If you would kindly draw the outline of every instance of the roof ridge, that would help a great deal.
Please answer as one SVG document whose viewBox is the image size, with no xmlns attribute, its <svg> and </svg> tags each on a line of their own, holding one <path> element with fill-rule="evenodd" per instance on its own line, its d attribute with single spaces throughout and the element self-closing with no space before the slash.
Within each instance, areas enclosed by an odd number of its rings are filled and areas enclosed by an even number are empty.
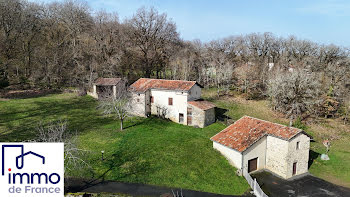
<svg viewBox="0 0 350 197">
<path fill-rule="evenodd" d="M 303 130 L 295 127 L 292 127 L 280 124 L 281 123 L 277 123 L 261 119 L 246 115 L 245 115 L 241 118 L 246 117 L 248 117 L 253 119 L 258 120 L 265 122 L 274 124 L 289 128 L 293 128 L 301 131 Z M 237 119 L 236 123 L 238 121 Z"/>
<path fill-rule="evenodd" d="M 177 81 L 190 82 L 196 82 L 197 84 L 197 81 L 191 81 L 185 80 L 171 79 L 162 79 L 148 78 L 141 78 L 139 79 L 144 79 L 157 80 L 162 80 L 173 81 Z"/>
</svg>

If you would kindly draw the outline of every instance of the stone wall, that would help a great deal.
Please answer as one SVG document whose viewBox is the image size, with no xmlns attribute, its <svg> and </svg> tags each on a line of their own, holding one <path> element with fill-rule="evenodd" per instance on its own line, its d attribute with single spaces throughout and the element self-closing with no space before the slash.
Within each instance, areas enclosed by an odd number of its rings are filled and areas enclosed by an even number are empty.
<svg viewBox="0 0 350 197">
<path fill-rule="evenodd" d="M 202 110 L 192 105 L 189 105 L 190 108 L 192 108 L 192 122 L 191 126 L 196 126 L 202 128 L 205 126 L 205 111 Z"/>
<path fill-rule="evenodd" d="M 146 115 L 146 110 L 145 112 L 146 106 L 146 97 L 144 93 L 137 93 L 133 92 L 132 94 L 131 92 L 131 99 L 132 105 L 131 103 L 132 108 L 131 113 L 136 116 L 138 116 L 145 117 Z"/>
<path fill-rule="evenodd" d="M 286 162 L 288 154 L 288 145 L 289 145 L 288 141 L 280 139 L 275 137 L 269 136 L 267 136 L 266 155 L 266 168 L 280 176 L 284 178 L 287 178 L 286 174 L 287 170 L 287 164 Z"/>
<path fill-rule="evenodd" d="M 288 146 L 288 154 L 286 160 L 287 164 L 287 168 L 286 177 L 289 178 L 293 176 L 292 174 L 293 170 L 293 163 L 297 161 L 296 174 L 297 175 L 302 174 L 308 172 L 309 149 L 310 147 L 310 138 L 304 134 L 300 133 L 302 134 L 299 134 L 295 137 L 290 140 Z M 298 141 L 299 143 L 299 149 L 296 148 L 297 144 Z"/>
<path fill-rule="evenodd" d="M 215 112 L 215 108 L 212 108 L 205 111 L 205 116 L 204 127 L 209 125 L 215 122 L 216 121 Z"/>
<path fill-rule="evenodd" d="M 310 138 L 304 134 L 299 134 L 289 141 L 286 141 L 275 137 L 269 136 L 267 138 L 266 166 L 266 168 L 280 176 L 286 179 L 293 177 L 293 162 L 297 162 L 296 175 L 302 174 L 308 172 L 308 165 L 310 142 Z M 297 142 L 299 142 L 299 149 L 296 149 Z"/>
</svg>

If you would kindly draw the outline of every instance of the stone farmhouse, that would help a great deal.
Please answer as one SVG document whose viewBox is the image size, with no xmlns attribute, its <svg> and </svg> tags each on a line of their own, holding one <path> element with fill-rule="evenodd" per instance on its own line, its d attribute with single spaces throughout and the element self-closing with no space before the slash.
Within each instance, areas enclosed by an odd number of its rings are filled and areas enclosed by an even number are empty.
<svg viewBox="0 0 350 197">
<path fill-rule="evenodd" d="M 213 142 L 213 148 L 217 150 L 226 157 L 231 164 L 238 168 L 241 173 L 244 169 L 250 172 L 262 169 L 266 169 L 285 179 L 308 172 L 308 166 L 310 142 L 309 136 L 301 130 L 296 128 L 290 127 L 247 116 L 244 116 L 211 138 Z"/>
<path fill-rule="evenodd" d="M 97 78 L 93 85 L 93 92 L 88 92 L 88 96 L 89 95 L 97 99 L 106 96 L 110 96 L 106 94 L 113 94 L 114 97 L 116 97 L 118 88 L 119 86 L 124 85 L 122 79 L 120 78 Z"/>
<path fill-rule="evenodd" d="M 129 90 L 132 92 L 133 112 L 134 115 L 146 117 L 152 114 L 167 118 L 177 123 L 193 126 L 197 126 L 202 128 L 215 122 L 215 105 L 209 102 L 200 99 L 202 86 L 195 81 L 172 80 L 141 78 L 130 86 Z"/>
</svg>

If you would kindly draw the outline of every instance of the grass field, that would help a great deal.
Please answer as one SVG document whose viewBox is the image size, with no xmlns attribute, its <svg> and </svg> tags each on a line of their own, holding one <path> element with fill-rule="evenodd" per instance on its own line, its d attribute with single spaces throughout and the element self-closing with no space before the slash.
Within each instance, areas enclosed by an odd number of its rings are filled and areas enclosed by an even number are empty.
<svg viewBox="0 0 350 197">
<path fill-rule="evenodd" d="M 19 99 L 4 101 L 0 101 L 0 141 L 22 141 L 35 138 L 36 128 L 39 122 L 47 123 L 51 120 L 64 119 L 68 121 L 70 131 L 78 131 L 80 142 L 79 147 L 87 151 L 85 158 L 92 168 L 84 168 L 80 171 L 69 172 L 69 176 L 89 178 L 98 178 L 108 180 L 143 183 L 173 187 L 225 194 L 242 194 L 250 188 L 244 179 L 235 175 L 235 169 L 229 164 L 225 158 L 212 148 L 212 144 L 209 138 L 224 128 L 224 124 L 216 123 L 203 129 L 184 126 L 165 120 L 154 118 L 132 118 L 125 122 L 126 129 L 122 132 L 118 131 L 119 123 L 110 118 L 101 116 L 96 109 L 96 101 L 90 97 L 78 97 L 72 94 L 59 94 L 44 97 L 25 99 Z M 105 151 L 105 160 L 101 161 L 101 150 Z"/>
<path fill-rule="evenodd" d="M 101 116 L 96 109 L 97 102 L 90 97 L 78 97 L 73 94 L 57 94 L 43 97 L 0 101 L 0 141 L 23 141 L 35 138 L 36 128 L 39 122 L 47 123 L 51 120 L 64 119 L 68 121 L 70 130 L 78 132 L 80 140 L 80 147 L 87 150 L 86 159 L 90 164 L 92 168 L 70 173 L 69 176 L 79 176 L 87 178 L 102 178 L 108 180 L 113 180 L 144 183 L 226 194 L 241 194 L 248 190 L 248 186 L 243 178 L 235 176 L 233 167 L 217 152 L 213 150 L 209 138 L 225 127 L 222 123 L 216 123 L 203 129 L 189 127 L 156 118 L 145 119 L 141 118 L 132 118 L 125 122 L 126 129 L 118 133 L 119 123 L 111 118 Z M 312 164 L 309 170 L 314 175 L 339 185 L 350 187 L 350 147 L 349 143 L 350 138 L 349 125 L 343 125 L 339 120 L 327 119 L 307 126 L 306 131 L 313 136 L 316 141 L 311 143 L 311 152 Z M 223 114 L 235 121 L 244 115 L 248 115 L 286 125 L 289 121 L 270 109 L 267 101 L 248 101 L 239 97 L 228 97 L 216 98 L 214 90 L 203 90 L 203 96 L 213 102 L 223 110 Z M 321 161 L 319 156 L 325 149 L 321 142 L 330 132 L 340 137 L 333 142 L 329 154 L 331 161 Z M 101 162 L 101 150 L 105 150 L 105 160 Z"/>
</svg>

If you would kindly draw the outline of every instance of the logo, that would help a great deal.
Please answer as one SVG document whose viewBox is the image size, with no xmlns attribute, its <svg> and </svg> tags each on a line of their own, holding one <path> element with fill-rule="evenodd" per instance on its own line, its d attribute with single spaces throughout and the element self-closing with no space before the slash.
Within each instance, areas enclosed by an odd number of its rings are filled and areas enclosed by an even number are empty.
<svg viewBox="0 0 350 197">
<path fill-rule="evenodd" d="M 19 197 L 36 197 L 41 196 L 56 197 L 60 197 L 64 196 L 64 143 L 0 143 L 1 151 L 1 157 L 0 196 Z"/>
</svg>

